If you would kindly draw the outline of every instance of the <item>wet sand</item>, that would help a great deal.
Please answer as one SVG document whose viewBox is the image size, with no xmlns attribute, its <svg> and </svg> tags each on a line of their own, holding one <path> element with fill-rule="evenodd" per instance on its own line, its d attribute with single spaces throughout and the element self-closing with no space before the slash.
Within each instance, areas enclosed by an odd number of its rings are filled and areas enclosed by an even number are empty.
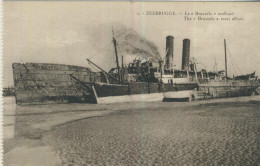
<svg viewBox="0 0 260 166">
<path fill-rule="evenodd" d="M 176 165 L 260 165 L 260 96 L 254 97 L 244 97 L 224 99 L 217 99 L 204 101 L 163 103 L 128 103 L 112 105 L 89 105 L 85 104 L 46 106 L 37 107 L 29 106 L 16 108 L 15 119 L 15 131 L 14 138 L 6 138 L 4 144 L 5 153 L 10 159 L 10 155 L 18 146 L 29 147 L 29 144 L 35 144 L 35 147 L 45 147 L 56 155 L 57 162 L 61 165 Z"/>
</svg>

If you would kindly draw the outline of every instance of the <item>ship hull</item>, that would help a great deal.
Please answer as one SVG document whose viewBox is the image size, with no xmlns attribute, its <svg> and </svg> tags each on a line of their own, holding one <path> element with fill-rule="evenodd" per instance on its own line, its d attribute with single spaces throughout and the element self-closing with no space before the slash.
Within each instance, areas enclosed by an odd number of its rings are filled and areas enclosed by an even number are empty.
<svg viewBox="0 0 260 166">
<path fill-rule="evenodd" d="M 197 88 L 197 84 L 195 83 L 170 84 L 165 84 L 138 82 L 140 83 L 136 82 L 135 83 L 131 83 L 126 85 L 108 84 L 102 83 L 96 83 L 93 87 L 97 103 L 111 103 L 134 102 L 145 102 L 164 101 L 168 101 L 172 99 L 187 99 L 189 102 L 191 99 L 193 94 L 193 90 Z"/>
<path fill-rule="evenodd" d="M 97 103 L 109 103 L 132 102 L 142 102 L 165 101 L 163 102 L 172 101 L 186 101 L 206 99 L 221 98 L 235 97 L 244 96 L 249 96 L 253 94 L 259 86 L 257 82 L 253 81 L 213 81 L 201 84 L 194 83 L 166 84 L 161 85 L 154 83 L 133 83 L 126 85 L 122 85 L 99 83 L 95 83 L 95 86 L 92 88 L 95 89 L 95 95 Z"/>
<path fill-rule="evenodd" d="M 187 90 L 185 91 L 164 92 L 162 93 L 142 94 L 137 94 L 129 95 L 117 96 L 99 97 L 97 97 L 97 104 L 110 104 L 114 103 L 139 102 L 160 102 L 179 101 L 191 101 L 193 97 L 193 91 L 191 90 Z"/>
<path fill-rule="evenodd" d="M 162 94 L 165 92 L 178 91 L 197 88 L 197 83 L 169 84 L 147 83 L 136 82 L 125 85 L 98 83 L 103 81 L 102 74 L 93 72 L 88 68 L 70 65 L 35 63 L 25 63 L 27 64 L 13 63 L 13 71 L 14 83 L 16 95 L 15 94 L 16 102 L 19 105 L 36 104 L 83 103 L 108 103 L 112 103 L 112 100 L 128 102 L 139 101 L 161 101 L 166 97 Z M 93 93 L 93 90 L 88 89 L 85 85 L 90 87 L 94 85 L 98 99 L 105 102 L 97 102 L 97 99 Z M 73 77 L 69 76 L 73 74 Z"/>
<path fill-rule="evenodd" d="M 97 97 L 96 102 L 97 100 L 97 104 L 108 104 L 117 103 L 134 102 L 150 102 L 163 101 L 164 98 L 163 93 L 155 93 L 151 94 L 137 94 L 131 95 L 113 96 L 101 97 Z"/>
<path fill-rule="evenodd" d="M 246 96 L 254 94 L 254 93 L 259 85 L 256 81 L 242 81 L 238 80 L 220 81 L 214 80 L 195 83 L 181 83 L 165 84 L 141 82 L 136 82 L 120 85 L 115 84 L 97 83 L 98 82 L 104 82 L 104 79 L 100 73 L 93 72 L 88 68 L 76 66 L 55 64 L 33 63 L 19 64 L 21 63 L 13 63 L 13 72 L 15 92 L 16 102 L 18 104 L 38 104 L 61 103 L 109 103 L 118 102 L 159 101 L 171 101 L 171 99 L 178 99 L 178 98 L 191 100 L 192 97 L 199 100 L 204 99 L 230 97 Z M 92 86 L 94 87 L 96 95 L 94 93 Z"/>
</svg>

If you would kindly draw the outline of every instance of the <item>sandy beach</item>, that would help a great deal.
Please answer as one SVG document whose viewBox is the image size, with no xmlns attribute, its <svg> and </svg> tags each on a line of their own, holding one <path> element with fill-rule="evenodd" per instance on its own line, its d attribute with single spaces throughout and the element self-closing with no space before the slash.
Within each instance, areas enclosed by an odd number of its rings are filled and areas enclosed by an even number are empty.
<svg viewBox="0 0 260 166">
<path fill-rule="evenodd" d="M 250 97 L 244 97 L 187 102 L 170 102 L 164 103 L 160 102 L 148 103 L 130 103 L 99 105 L 87 104 L 42 105 L 28 106 L 16 106 L 12 98 L 4 98 L 4 165 L 27 165 L 51 165 L 123 165 L 244 165 L 260 165 L 260 146 L 259 142 L 260 134 L 260 96 L 252 96 Z"/>
</svg>

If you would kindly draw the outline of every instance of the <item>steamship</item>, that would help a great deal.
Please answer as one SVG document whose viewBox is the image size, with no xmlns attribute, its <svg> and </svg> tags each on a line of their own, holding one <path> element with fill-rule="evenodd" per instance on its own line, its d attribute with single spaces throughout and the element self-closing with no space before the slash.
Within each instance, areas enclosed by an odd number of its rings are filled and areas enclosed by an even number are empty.
<svg viewBox="0 0 260 166">
<path fill-rule="evenodd" d="M 123 56 L 122 59 L 122 64 L 120 67 L 117 49 L 117 42 L 113 35 L 113 43 L 115 51 L 116 63 L 116 67 L 107 72 L 89 59 L 86 60 L 92 65 L 100 70 L 100 72 L 94 72 L 89 68 L 69 65 L 57 64 L 33 63 L 19 64 L 21 63 L 13 63 L 13 73 L 17 104 L 33 104 L 56 103 L 107 103 L 149 101 L 169 101 L 179 99 L 183 100 L 202 99 L 222 97 L 233 97 L 253 94 L 258 86 L 257 79 L 253 74 L 231 78 L 223 74 L 223 71 L 217 72 L 207 72 L 205 69 L 197 72 L 196 62 L 194 58 L 190 60 L 190 39 L 183 39 L 182 64 L 182 70 L 173 70 L 173 43 L 174 37 L 170 36 L 166 36 L 166 53 L 165 58 L 149 59 L 136 59 L 127 66 L 123 66 Z"/>
<path fill-rule="evenodd" d="M 138 59 L 133 60 L 133 62 L 128 64 L 125 68 L 122 57 L 122 66 L 119 65 L 119 60 L 117 50 L 117 42 L 113 34 L 113 43 L 115 50 L 116 63 L 116 67 L 111 69 L 109 72 L 105 72 L 104 70 L 89 59 L 87 61 L 102 71 L 106 77 L 105 83 L 96 82 L 92 85 L 93 93 L 97 103 L 129 102 L 146 101 L 169 101 L 173 99 L 188 100 L 192 100 L 193 96 L 193 90 L 197 88 L 199 85 L 188 78 L 180 77 L 176 77 L 172 74 L 166 73 L 163 71 L 172 71 L 173 63 L 173 40 L 171 37 L 167 37 L 166 43 L 167 51 L 165 59 L 166 59 L 165 63 L 161 58 L 156 58 L 157 62 L 152 61 L 148 58 Z M 143 63 L 142 60 L 146 60 Z"/>
<path fill-rule="evenodd" d="M 123 66 L 123 58 L 122 61 L 122 65 L 120 67 L 117 52 L 117 41 L 113 36 L 113 42 L 115 50 L 116 62 L 116 67 L 107 72 L 93 62 L 89 59 L 87 59 L 88 62 L 100 70 L 102 72 L 92 72 L 89 68 L 69 65 L 36 63 L 25 63 L 27 64 L 13 63 L 13 70 L 14 82 L 16 93 L 16 104 L 32 104 L 55 103 L 71 103 L 75 102 L 106 103 L 124 102 L 147 101 L 167 101 L 175 98 L 177 99 L 190 100 L 194 97 L 193 93 L 194 89 L 198 88 L 198 84 L 187 78 L 181 77 L 177 78 L 172 74 L 166 73 L 163 71 L 171 71 L 173 64 L 173 40 L 167 38 L 166 44 L 167 48 L 166 60 L 163 64 L 163 60 L 158 58 L 156 62 L 146 59 L 144 63 L 141 59 L 136 59 L 127 66 Z"/>
</svg>

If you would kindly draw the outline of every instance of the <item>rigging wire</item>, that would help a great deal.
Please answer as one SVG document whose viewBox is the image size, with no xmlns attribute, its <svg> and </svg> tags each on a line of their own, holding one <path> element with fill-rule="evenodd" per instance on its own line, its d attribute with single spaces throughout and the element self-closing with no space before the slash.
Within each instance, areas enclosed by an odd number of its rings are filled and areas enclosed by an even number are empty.
<svg viewBox="0 0 260 166">
<path fill-rule="evenodd" d="M 232 60 L 229 61 L 230 64 L 233 66 L 234 72 L 237 75 L 237 69 L 235 67 L 233 63 Z M 230 67 L 231 70 L 232 72 L 232 68 Z M 231 59 L 231 58 L 230 58 Z"/>
<path fill-rule="evenodd" d="M 233 73 L 237 75 L 238 71 L 234 64 L 232 59 L 230 57 L 229 60 L 229 64 L 231 64 L 230 69 L 230 70 L 235 72 Z M 232 73 L 232 72 L 231 71 L 231 73 Z"/>
<path fill-rule="evenodd" d="M 214 67 L 214 71 L 217 72 L 218 71 L 217 67 L 216 56 L 214 54 L 214 62 L 215 60 Z"/>
<path fill-rule="evenodd" d="M 231 58 L 230 57 L 232 63 L 233 62 L 234 63 L 234 67 L 235 67 L 237 71 L 239 71 L 240 74 L 241 72 L 241 71 L 238 66 L 230 51 L 228 47 L 227 48 L 229 53 Z"/>
<path fill-rule="evenodd" d="M 103 48 L 105 48 L 103 50 L 109 45 L 107 44 L 111 44 L 112 41 L 109 41 L 109 42 L 105 44 Z M 99 53 L 101 52 L 96 52 L 94 55 L 89 58 L 89 59 L 94 57 Z"/>
<path fill-rule="evenodd" d="M 230 51 L 228 45 L 227 48 L 229 54 L 231 58 L 230 59 L 233 64 L 235 70 L 237 70 L 240 75 L 242 73 L 239 67 L 236 62 L 234 57 L 232 55 Z"/>
<path fill-rule="evenodd" d="M 104 46 L 102 50 L 106 50 L 105 55 L 104 53 L 105 57 L 106 57 L 106 56 L 110 50 L 111 49 L 107 48 L 108 45 L 112 43 L 112 39 L 111 41 L 107 42 Z M 99 54 L 100 52 L 101 51 L 97 52 L 92 56 L 90 57 L 93 58 Z M 108 58 L 110 60 L 114 58 Z M 112 63 L 108 63 L 106 64 L 110 64 Z M 104 60 L 103 58 L 102 60 Z M 90 59 L 90 58 L 89 57 L 89 59 Z M 110 62 L 110 61 L 109 60 L 109 62 Z M 88 64 L 89 64 L 89 63 L 88 62 Z M 109 67 L 110 67 L 110 66 L 109 65 Z"/>
<path fill-rule="evenodd" d="M 228 47 L 228 52 L 230 55 L 230 59 L 233 64 L 234 64 L 234 68 L 237 70 L 239 70 L 239 69 L 230 51 Z"/>
<path fill-rule="evenodd" d="M 106 56 L 104 57 L 110 57 L 108 59 L 108 64 L 107 62 L 108 65 L 109 70 L 110 69 L 115 67 L 116 63 L 115 57 L 113 55 L 112 57 L 110 53 L 109 55 L 109 51 L 111 51 L 112 47 L 111 47 L 107 48 L 107 49 L 104 55 Z M 112 41 L 108 44 L 113 44 Z"/>
<path fill-rule="evenodd" d="M 234 63 L 234 60 L 232 56 L 230 55 L 230 57 L 228 61 L 233 67 L 235 75 L 236 73 L 236 76 L 238 71 Z M 228 48 L 229 55 L 230 53 L 229 49 Z M 231 66 L 230 69 L 231 70 L 232 70 Z"/>
</svg>

